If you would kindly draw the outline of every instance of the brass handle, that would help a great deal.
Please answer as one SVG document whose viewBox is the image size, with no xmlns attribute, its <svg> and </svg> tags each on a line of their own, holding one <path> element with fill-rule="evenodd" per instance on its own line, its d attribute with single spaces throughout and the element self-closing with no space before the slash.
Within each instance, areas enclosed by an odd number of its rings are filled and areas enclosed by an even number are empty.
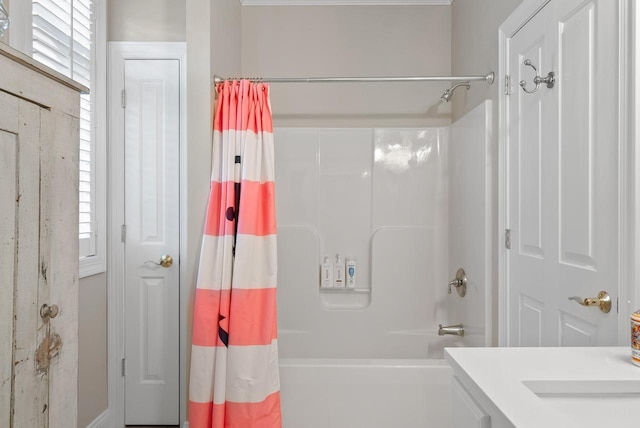
<svg viewBox="0 0 640 428">
<path fill-rule="evenodd" d="M 590 297 L 583 299 L 577 296 L 570 297 L 567 299 L 575 301 L 580 304 L 584 306 L 599 306 L 601 311 L 604 313 L 610 312 L 611 308 L 611 299 L 606 291 L 599 291 L 598 297 L 594 298 Z"/>
<path fill-rule="evenodd" d="M 162 267 L 166 268 L 170 267 L 173 263 L 173 259 L 172 256 L 168 255 L 163 255 L 160 260 L 160 263 L 159 263 Z"/>
<path fill-rule="evenodd" d="M 144 263 L 151 263 L 165 268 L 169 268 L 173 263 L 173 259 L 171 255 L 162 255 L 159 262 L 160 263 L 149 260 Z"/>
<path fill-rule="evenodd" d="M 59 311 L 59 310 L 58 306 L 54 304 L 50 306 L 46 304 L 43 304 L 40 309 L 40 315 L 42 319 L 54 318 L 58 315 Z"/>
</svg>

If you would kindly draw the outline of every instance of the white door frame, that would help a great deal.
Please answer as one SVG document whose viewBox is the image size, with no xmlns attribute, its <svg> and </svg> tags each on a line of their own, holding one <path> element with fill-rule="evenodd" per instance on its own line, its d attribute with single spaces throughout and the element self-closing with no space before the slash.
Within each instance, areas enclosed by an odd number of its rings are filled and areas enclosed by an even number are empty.
<svg viewBox="0 0 640 428">
<path fill-rule="evenodd" d="M 186 42 L 110 42 L 108 49 L 108 131 L 108 166 L 109 178 L 108 203 L 108 253 L 109 257 L 107 270 L 108 282 L 107 286 L 108 302 L 108 398 L 109 414 L 111 419 L 110 426 L 118 428 L 124 427 L 124 391 L 125 383 L 122 374 L 122 361 L 124 357 L 124 245 L 121 238 L 121 227 L 124 223 L 124 115 L 121 92 L 124 87 L 124 61 L 131 59 L 174 59 L 179 61 L 180 73 L 180 166 L 180 219 L 187 219 L 186 188 L 186 161 L 187 157 L 186 128 Z M 185 267 L 186 263 L 179 263 L 180 293 L 179 311 L 180 357 L 180 421 L 184 422 L 186 418 L 186 380 L 184 373 L 186 354 L 186 302 L 184 289 L 187 285 Z M 186 221 L 180 221 L 180 259 L 184 261 L 187 256 L 186 235 Z"/>
<path fill-rule="evenodd" d="M 633 125 L 633 96 L 628 95 L 633 87 L 632 74 L 634 70 L 632 59 L 636 54 L 630 51 L 633 46 L 631 35 L 634 30 L 630 0 L 620 0 L 619 23 L 620 27 L 619 50 L 619 86 L 613 90 L 617 90 L 619 97 L 619 146 L 618 163 L 620 171 L 619 192 L 620 207 L 619 220 L 619 278 L 618 345 L 629 344 L 628 318 L 635 307 L 638 293 L 634 286 L 636 271 L 640 273 L 639 261 L 635 254 L 635 244 L 640 242 L 640 237 L 637 228 L 635 203 L 640 201 L 640 182 L 636 183 L 635 171 L 640 171 L 640 155 L 634 150 Z M 505 247 L 505 230 L 507 226 L 508 193 L 509 189 L 508 149 L 508 97 L 505 77 L 509 60 L 508 51 L 510 38 L 548 3 L 562 0 L 524 0 L 499 28 L 499 203 L 499 269 L 498 273 L 499 285 L 499 308 L 498 312 L 499 346 L 511 346 L 509 330 L 509 279 L 508 251 Z M 511 91 L 520 90 L 517 82 L 513 81 L 508 84 Z M 598 82 L 604 86 L 609 82 Z"/>
</svg>

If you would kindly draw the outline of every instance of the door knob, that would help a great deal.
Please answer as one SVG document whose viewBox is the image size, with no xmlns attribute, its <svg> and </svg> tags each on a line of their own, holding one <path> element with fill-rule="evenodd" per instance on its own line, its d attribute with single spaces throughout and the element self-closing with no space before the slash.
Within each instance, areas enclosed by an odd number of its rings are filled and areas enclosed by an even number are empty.
<svg viewBox="0 0 640 428">
<path fill-rule="evenodd" d="M 173 259 L 171 255 L 162 255 L 160 259 L 160 263 L 159 263 L 162 267 L 166 268 L 170 267 L 173 263 Z"/>
<path fill-rule="evenodd" d="M 58 306 L 54 304 L 50 306 L 46 304 L 43 304 L 40 309 L 40 315 L 42 319 L 54 318 L 58 315 L 59 311 L 59 310 Z"/>
<path fill-rule="evenodd" d="M 594 298 L 590 297 L 583 299 L 577 296 L 570 297 L 567 299 L 575 301 L 580 304 L 584 306 L 599 306 L 601 311 L 604 313 L 610 312 L 611 308 L 611 299 L 606 291 L 599 291 L 598 297 Z"/>
<path fill-rule="evenodd" d="M 165 268 L 169 268 L 173 263 L 173 259 L 171 255 L 162 255 L 159 262 L 156 262 L 149 260 L 144 263 L 151 263 Z"/>
</svg>

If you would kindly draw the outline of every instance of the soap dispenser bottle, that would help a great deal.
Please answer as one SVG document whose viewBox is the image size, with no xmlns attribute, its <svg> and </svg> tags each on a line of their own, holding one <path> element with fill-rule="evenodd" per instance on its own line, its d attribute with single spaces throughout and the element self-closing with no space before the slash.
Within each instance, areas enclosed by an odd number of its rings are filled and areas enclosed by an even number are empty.
<svg viewBox="0 0 640 428">
<path fill-rule="evenodd" d="M 356 257 L 346 257 L 345 279 L 347 288 L 356 288 L 356 278 L 357 274 L 356 263 Z"/>
<path fill-rule="evenodd" d="M 333 283 L 334 288 L 345 288 L 345 266 L 343 261 L 339 254 L 336 254 L 336 260 L 333 271 L 334 277 L 334 285 Z"/>
<path fill-rule="evenodd" d="M 321 266 L 321 275 L 320 288 L 333 288 L 334 282 L 334 265 L 330 261 L 329 257 L 324 257 L 324 261 Z"/>
</svg>

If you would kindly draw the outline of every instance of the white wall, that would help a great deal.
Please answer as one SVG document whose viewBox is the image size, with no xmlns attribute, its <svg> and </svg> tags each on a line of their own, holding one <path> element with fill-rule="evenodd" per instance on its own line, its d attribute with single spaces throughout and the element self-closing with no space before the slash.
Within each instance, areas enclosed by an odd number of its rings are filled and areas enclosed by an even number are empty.
<svg viewBox="0 0 640 428">
<path fill-rule="evenodd" d="M 452 73 L 458 75 L 484 73 L 490 71 L 498 72 L 498 28 L 523 0 L 454 0 L 452 4 Z M 490 162 L 494 165 L 498 165 L 498 94 L 501 89 L 500 77 L 496 75 L 496 82 L 490 86 L 479 84 L 472 85 L 469 91 L 456 92 L 453 99 L 453 121 L 457 120 L 487 99 L 492 100 L 493 136 L 491 144 Z M 491 249 L 492 281 L 492 307 L 498 309 L 498 248 L 499 240 L 495 239 Z M 496 190 L 492 196 L 491 207 L 491 236 L 498 237 L 498 195 Z M 498 168 L 492 168 L 490 189 L 498 189 Z M 498 330 L 497 311 L 493 319 L 493 344 L 497 346 Z"/>
<path fill-rule="evenodd" d="M 185 10 L 185 0 L 108 0 L 108 26 L 107 39 L 111 41 L 184 41 L 186 29 Z"/>
<path fill-rule="evenodd" d="M 464 268 L 467 278 L 467 288 L 465 297 L 460 297 L 455 291 L 447 298 L 448 322 L 452 324 L 463 323 L 465 329 L 464 346 L 486 346 L 491 344 L 492 320 L 497 317 L 493 313 L 491 296 L 492 266 L 491 249 L 494 238 L 490 229 L 492 213 L 492 195 L 496 192 L 491 187 L 492 169 L 497 166 L 491 163 L 492 123 L 492 101 L 485 101 L 451 125 L 449 150 L 449 233 L 448 237 L 449 247 L 448 268 L 449 280 L 453 279 L 458 268 Z"/>
<path fill-rule="evenodd" d="M 458 75 L 469 74 L 481 74 L 491 71 L 498 72 L 498 28 L 523 0 L 453 0 L 452 8 L 451 65 L 453 73 Z M 460 118 L 485 100 L 489 99 L 494 101 L 495 118 L 497 118 L 498 98 L 499 89 L 498 75 L 494 85 L 474 84 L 469 91 L 457 91 L 453 99 L 453 122 Z"/>
<path fill-rule="evenodd" d="M 211 0 L 211 31 L 210 40 L 211 72 L 226 76 L 230 76 L 239 75 L 241 71 L 241 53 L 242 25 L 241 6 L 239 0 Z"/>
<path fill-rule="evenodd" d="M 242 12 L 242 74 L 249 76 L 278 77 L 449 75 L 451 52 L 451 8 L 446 6 L 343 6 L 295 7 L 243 7 Z M 273 84 L 271 95 L 275 126 L 375 127 L 398 126 L 436 126 L 450 124 L 450 104 L 440 103 L 440 96 L 449 83 L 411 83 Z"/>
<path fill-rule="evenodd" d="M 80 279 L 79 288 L 79 307 L 78 370 L 78 427 L 85 427 L 108 408 L 107 368 L 107 298 L 106 273 Z"/>
</svg>

